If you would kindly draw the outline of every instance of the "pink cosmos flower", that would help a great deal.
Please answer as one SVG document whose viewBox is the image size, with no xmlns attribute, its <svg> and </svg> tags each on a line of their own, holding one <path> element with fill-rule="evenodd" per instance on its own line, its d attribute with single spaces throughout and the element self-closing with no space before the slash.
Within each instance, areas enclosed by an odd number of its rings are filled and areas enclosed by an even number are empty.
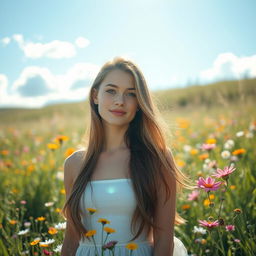
<svg viewBox="0 0 256 256">
<path fill-rule="evenodd" d="M 209 229 L 211 229 L 217 226 L 219 226 L 218 220 L 217 220 L 213 222 L 204 220 L 200 220 L 197 222 L 201 223 L 199 225 L 206 227 Z"/>
<path fill-rule="evenodd" d="M 240 243 L 240 240 L 238 239 L 234 239 L 234 242 L 239 243 Z"/>
<path fill-rule="evenodd" d="M 188 196 L 188 200 L 190 201 L 197 200 L 199 195 L 199 191 L 195 190 L 191 192 Z"/>
<path fill-rule="evenodd" d="M 201 177 L 200 177 L 198 181 L 197 182 L 198 187 L 204 189 L 206 192 L 210 191 L 214 191 L 218 189 L 219 189 L 219 188 L 222 183 L 223 182 L 215 182 L 215 179 L 214 179 L 210 177 L 208 177 L 205 179 Z"/>
<path fill-rule="evenodd" d="M 201 147 L 202 150 L 208 150 L 209 151 L 215 148 L 216 146 L 216 144 L 202 144 Z"/>
<path fill-rule="evenodd" d="M 226 227 L 226 231 L 234 231 L 235 230 L 235 226 L 233 225 L 226 225 L 225 229 Z"/>
<path fill-rule="evenodd" d="M 227 179 L 228 177 L 236 168 L 235 168 L 231 166 L 230 167 L 226 166 L 223 170 L 218 168 L 217 169 L 216 173 L 211 176 L 213 176 L 219 178 Z"/>
</svg>

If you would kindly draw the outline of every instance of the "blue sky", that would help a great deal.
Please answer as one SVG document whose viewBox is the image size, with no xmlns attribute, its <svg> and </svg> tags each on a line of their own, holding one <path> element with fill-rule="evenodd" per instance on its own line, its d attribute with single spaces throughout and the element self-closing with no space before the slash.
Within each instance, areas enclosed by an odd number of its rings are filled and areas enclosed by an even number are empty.
<svg viewBox="0 0 256 256">
<path fill-rule="evenodd" d="M 121 0 L 89 1 L 83 0 L 61 1 L 1 0 L 0 14 L 0 108 L 9 106 L 38 107 L 55 102 L 76 101 L 86 98 L 89 87 L 98 70 L 106 61 L 115 56 L 120 55 L 128 57 L 135 61 L 141 68 L 148 83 L 150 90 L 154 90 L 186 86 L 198 82 L 202 84 L 225 79 L 239 79 L 246 75 L 250 77 L 256 77 L 256 21 L 255 17 L 256 1 L 220 0 L 209 1 L 197 0 L 133 0 L 127 1 Z"/>
</svg>

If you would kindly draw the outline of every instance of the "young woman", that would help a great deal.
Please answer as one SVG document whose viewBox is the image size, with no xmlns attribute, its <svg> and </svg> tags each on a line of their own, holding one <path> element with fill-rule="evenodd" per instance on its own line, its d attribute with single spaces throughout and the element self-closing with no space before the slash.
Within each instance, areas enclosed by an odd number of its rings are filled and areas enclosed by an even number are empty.
<svg viewBox="0 0 256 256">
<path fill-rule="evenodd" d="M 174 224 L 186 223 L 184 219 L 180 217 L 176 211 L 176 194 L 183 187 L 190 188 L 189 179 L 177 168 L 171 151 L 166 144 L 166 135 L 168 131 L 163 130 L 165 122 L 160 122 L 160 113 L 153 102 L 144 77 L 138 66 L 133 62 L 121 57 L 117 57 L 103 65 L 92 85 L 89 96 L 91 119 L 88 144 L 85 150 L 77 150 L 64 161 L 64 180 L 67 199 L 62 212 L 67 221 L 67 225 L 61 255 L 92 256 L 97 256 L 95 246 L 100 253 L 102 242 L 102 227 L 103 223 L 114 230 L 109 235 L 105 244 L 111 240 L 118 241 L 115 246 L 115 256 L 122 256 L 130 255 L 126 245 L 131 242 L 136 243 L 138 248 L 132 252 L 134 256 L 184 256 L 188 254 L 182 242 L 174 236 Z M 94 230 L 93 236 L 89 236 L 90 230 Z"/>
</svg>

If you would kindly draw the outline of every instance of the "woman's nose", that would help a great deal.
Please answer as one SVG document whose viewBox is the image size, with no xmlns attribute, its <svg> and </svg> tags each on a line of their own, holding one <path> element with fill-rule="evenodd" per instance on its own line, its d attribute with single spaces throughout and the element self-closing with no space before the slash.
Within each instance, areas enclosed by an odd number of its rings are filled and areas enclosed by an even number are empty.
<svg viewBox="0 0 256 256">
<path fill-rule="evenodd" d="M 124 99 L 123 95 L 119 94 L 120 95 L 116 95 L 115 103 L 118 104 L 116 103 L 120 104 L 123 104 L 124 103 Z"/>
</svg>

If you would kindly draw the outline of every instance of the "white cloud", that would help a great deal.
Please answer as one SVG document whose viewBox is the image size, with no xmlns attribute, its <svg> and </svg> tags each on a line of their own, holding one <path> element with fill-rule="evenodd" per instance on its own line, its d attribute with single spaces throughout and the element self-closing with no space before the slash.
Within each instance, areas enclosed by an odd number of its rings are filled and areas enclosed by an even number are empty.
<svg viewBox="0 0 256 256">
<path fill-rule="evenodd" d="M 89 40 L 83 37 L 78 37 L 75 42 L 75 44 L 66 41 L 54 40 L 50 42 L 46 43 L 26 42 L 21 34 L 15 34 L 12 36 L 13 40 L 17 42 L 20 48 L 24 53 L 27 58 L 29 58 L 36 59 L 45 57 L 46 58 L 58 59 L 67 58 L 71 58 L 75 56 L 76 56 L 77 52 L 76 51 L 76 46 L 80 48 L 84 48 L 88 46 L 90 42 L 89 41 Z"/>
<path fill-rule="evenodd" d="M 83 48 L 87 47 L 90 43 L 91 42 L 87 39 L 83 37 L 78 37 L 75 42 L 76 46 L 80 48 Z"/>
<path fill-rule="evenodd" d="M 8 45 L 10 43 L 11 39 L 9 37 L 5 37 L 1 39 L 2 44 L 4 45 Z"/>
<path fill-rule="evenodd" d="M 92 82 L 100 69 L 97 65 L 89 63 L 78 63 L 73 66 L 64 74 L 52 74 L 48 68 L 34 66 L 26 67 L 21 73 L 17 80 L 13 83 L 10 94 L 5 96 L 0 103 L 0 107 L 8 106 L 17 107 L 41 107 L 47 104 L 52 103 L 76 101 L 85 99 L 88 94 L 89 89 Z M 0 88 L 7 88 L 7 79 L 4 75 L 0 76 Z"/>
<path fill-rule="evenodd" d="M 211 68 L 204 70 L 200 72 L 200 79 L 204 82 L 210 82 L 218 80 L 239 79 L 241 79 L 245 77 L 247 77 L 251 78 L 256 77 L 256 55 L 245 57 L 239 57 L 235 55 L 232 53 L 223 53 L 218 55 Z"/>
</svg>

